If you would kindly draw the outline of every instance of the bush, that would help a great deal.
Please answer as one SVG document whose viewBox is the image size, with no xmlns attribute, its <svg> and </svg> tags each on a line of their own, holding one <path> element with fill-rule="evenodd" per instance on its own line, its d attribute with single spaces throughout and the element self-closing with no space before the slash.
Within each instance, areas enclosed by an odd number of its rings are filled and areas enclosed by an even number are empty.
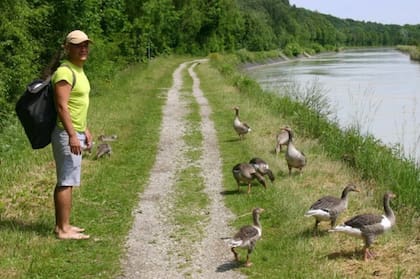
<svg viewBox="0 0 420 279">
<path fill-rule="evenodd" d="M 318 43 L 311 43 L 309 47 L 316 53 L 320 53 L 320 52 L 324 51 L 324 47 Z"/>
<path fill-rule="evenodd" d="M 291 57 L 296 57 L 300 54 L 303 53 L 303 50 L 298 43 L 289 43 L 285 46 L 284 51 L 285 55 Z"/>
</svg>

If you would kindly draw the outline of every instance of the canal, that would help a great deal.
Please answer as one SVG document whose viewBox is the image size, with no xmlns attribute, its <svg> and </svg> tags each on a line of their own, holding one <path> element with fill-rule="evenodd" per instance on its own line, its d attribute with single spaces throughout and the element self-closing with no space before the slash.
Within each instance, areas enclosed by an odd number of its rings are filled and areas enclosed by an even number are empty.
<svg viewBox="0 0 420 279">
<path fill-rule="evenodd" d="M 341 52 L 324 54 L 306 58 L 252 67 L 247 70 L 251 77 L 258 81 L 263 88 L 280 94 L 292 86 L 301 90 L 316 86 L 328 100 L 330 107 L 333 111 L 332 118 L 336 119 L 341 127 L 355 126 L 359 127 L 362 133 L 371 135 L 388 145 L 402 144 L 405 155 L 412 158 L 420 159 L 420 100 L 420 63 L 411 61 L 408 55 L 390 48 L 346 50 Z"/>
</svg>

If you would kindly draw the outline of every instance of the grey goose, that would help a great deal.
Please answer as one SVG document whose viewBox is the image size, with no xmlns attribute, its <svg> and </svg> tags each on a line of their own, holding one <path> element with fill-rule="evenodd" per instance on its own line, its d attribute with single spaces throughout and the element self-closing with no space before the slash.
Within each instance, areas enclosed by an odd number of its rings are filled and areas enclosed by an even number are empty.
<svg viewBox="0 0 420 279">
<path fill-rule="evenodd" d="M 228 240 L 228 244 L 232 251 L 234 255 L 236 261 L 239 261 L 239 256 L 235 249 L 236 248 L 242 248 L 247 249 L 247 253 L 245 265 L 247 267 L 251 266 L 252 264 L 249 259 L 250 255 L 254 249 L 257 241 L 261 238 L 262 232 L 262 227 L 259 219 L 261 213 L 265 210 L 262 208 L 256 208 L 252 210 L 253 224 L 244 226 L 240 228 L 240 229 L 232 238 Z"/>
<path fill-rule="evenodd" d="M 309 210 L 305 213 L 304 217 L 314 217 L 315 219 L 314 233 L 317 233 L 318 230 L 318 226 L 321 221 L 329 221 L 331 225 L 331 229 L 335 227 L 337 219 L 341 213 L 347 209 L 348 203 L 348 194 L 353 191 L 355 192 L 359 192 L 359 190 L 356 186 L 352 184 L 348 184 L 343 190 L 340 198 L 332 196 L 325 196 L 319 199 L 310 206 Z"/>
<path fill-rule="evenodd" d="M 236 165 L 232 168 L 232 172 L 233 176 L 237 183 L 238 189 L 238 193 L 240 190 L 240 184 L 242 183 L 246 183 L 248 187 L 247 193 L 249 194 L 251 191 L 251 184 L 254 179 L 258 180 L 258 182 L 266 188 L 266 185 L 264 177 L 258 172 L 252 164 L 246 163 L 240 163 Z"/>
<path fill-rule="evenodd" d="M 288 167 L 289 173 L 289 177 L 291 174 L 292 168 L 296 168 L 299 169 L 300 173 L 302 172 L 302 168 L 306 165 L 307 162 L 306 157 L 304 153 L 297 149 L 293 143 L 293 139 L 294 135 L 292 129 L 288 127 L 282 129 L 288 133 L 289 140 L 288 138 L 287 148 L 285 156 Z"/>
<path fill-rule="evenodd" d="M 395 215 L 390 205 L 390 199 L 394 198 L 397 196 L 391 192 L 385 192 L 383 199 L 384 215 L 370 214 L 361 214 L 354 217 L 350 219 L 343 224 L 336 227 L 328 231 L 331 232 L 340 232 L 356 237 L 364 239 L 364 260 L 367 260 L 375 256 L 369 249 L 377 235 L 378 236 L 391 229 L 395 224 L 396 220 Z"/>
<path fill-rule="evenodd" d="M 267 175 L 272 183 L 275 179 L 275 177 L 268 164 L 262 159 L 258 157 L 254 157 L 248 162 L 253 165 L 256 170 L 262 175 L 264 176 Z"/>
<path fill-rule="evenodd" d="M 251 129 L 249 125 L 245 122 L 241 121 L 239 117 L 239 107 L 235 106 L 233 109 L 235 110 L 235 117 L 233 123 L 233 125 L 234 129 L 239 136 L 241 140 L 245 138 L 243 137 L 252 130 Z"/>
</svg>

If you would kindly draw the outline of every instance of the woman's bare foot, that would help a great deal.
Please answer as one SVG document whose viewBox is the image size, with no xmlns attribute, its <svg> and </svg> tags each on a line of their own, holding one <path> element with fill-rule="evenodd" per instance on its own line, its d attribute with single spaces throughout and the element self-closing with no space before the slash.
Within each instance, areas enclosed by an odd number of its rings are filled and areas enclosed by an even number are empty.
<svg viewBox="0 0 420 279">
<path fill-rule="evenodd" d="M 81 233 L 79 233 L 71 231 L 67 233 L 57 233 L 56 235 L 58 239 L 65 240 L 78 240 L 89 239 L 90 237 L 91 236 Z"/>
<path fill-rule="evenodd" d="M 80 233 L 86 231 L 84 230 L 86 229 L 75 226 L 71 226 L 71 228 L 70 229 L 75 232 Z"/>
<path fill-rule="evenodd" d="M 75 226 L 70 226 L 69 231 L 69 232 L 72 231 L 70 232 L 81 233 L 85 231 L 85 230 L 86 229 Z M 57 226 L 54 231 L 57 235 L 59 233 L 59 229 Z"/>
<path fill-rule="evenodd" d="M 252 265 L 252 263 L 247 261 L 244 265 L 246 267 L 251 267 Z"/>
<path fill-rule="evenodd" d="M 89 239 L 90 236 L 83 233 L 85 230 L 86 229 L 75 226 L 71 226 L 71 225 L 66 228 L 68 229 L 60 229 L 57 225 L 55 229 L 55 231 L 54 229 L 57 238 L 60 239 L 73 239 L 78 240 L 85 239 Z"/>
</svg>

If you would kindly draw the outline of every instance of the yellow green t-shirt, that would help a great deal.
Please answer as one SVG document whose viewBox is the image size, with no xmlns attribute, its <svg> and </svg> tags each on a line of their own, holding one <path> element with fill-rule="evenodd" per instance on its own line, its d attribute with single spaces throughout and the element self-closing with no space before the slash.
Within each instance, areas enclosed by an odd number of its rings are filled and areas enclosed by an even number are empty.
<svg viewBox="0 0 420 279">
<path fill-rule="evenodd" d="M 76 81 L 74 86 L 71 91 L 69 100 L 68 104 L 68 108 L 70 113 L 71 120 L 75 130 L 79 132 L 84 132 L 87 127 L 87 116 L 89 104 L 90 83 L 82 68 L 72 64 L 69 60 L 65 60 L 61 63 L 68 65 L 73 71 L 75 75 Z M 72 85 L 73 83 L 73 75 L 71 71 L 68 67 L 64 66 L 60 66 L 54 73 L 52 77 L 52 81 L 54 85 L 58 82 L 63 80 Z M 57 120 L 57 125 L 62 128 L 64 128 L 59 118 Z"/>
</svg>

